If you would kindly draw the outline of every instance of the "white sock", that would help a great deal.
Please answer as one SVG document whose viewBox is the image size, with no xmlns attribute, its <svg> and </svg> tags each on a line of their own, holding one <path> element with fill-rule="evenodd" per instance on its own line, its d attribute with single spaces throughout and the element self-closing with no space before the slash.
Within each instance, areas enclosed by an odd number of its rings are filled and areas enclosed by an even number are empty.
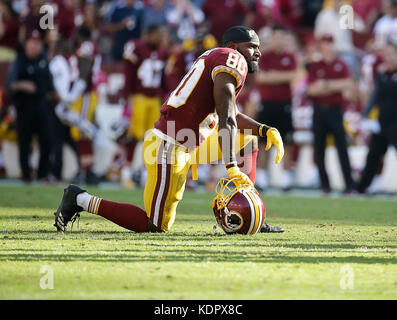
<svg viewBox="0 0 397 320">
<path fill-rule="evenodd" d="M 76 199 L 77 205 L 81 207 L 86 211 L 88 211 L 89 204 L 92 197 L 92 195 L 91 195 L 86 192 L 85 192 L 77 195 Z"/>
<path fill-rule="evenodd" d="M 81 207 L 86 211 L 90 213 L 97 214 L 98 214 L 99 207 L 102 200 L 103 199 L 89 194 L 86 192 L 77 195 L 76 200 L 77 204 Z"/>
</svg>

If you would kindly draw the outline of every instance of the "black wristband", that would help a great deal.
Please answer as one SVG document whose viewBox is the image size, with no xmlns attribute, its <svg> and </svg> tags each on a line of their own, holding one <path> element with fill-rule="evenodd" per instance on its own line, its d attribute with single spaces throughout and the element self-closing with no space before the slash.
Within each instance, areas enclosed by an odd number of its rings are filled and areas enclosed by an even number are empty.
<svg viewBox="0 0 397 320">
<path fill-rule="evenodd" d="M 264 124 L 260 124 L 262 125 L 259 125 L 258 130 L 258 135 L 262 137 L 266 137 L 266 135 L 267 131 L 272 127 L 270 127 Z"/>
<path fill-rule="evenodd" d="M 228 162 L 230 163 L 225 164 L 226 169 L 231 169 L 229 168 L 236 167 L 237 165 L 237 161 L 233 160 L 235 161 Z"/>
</svg>

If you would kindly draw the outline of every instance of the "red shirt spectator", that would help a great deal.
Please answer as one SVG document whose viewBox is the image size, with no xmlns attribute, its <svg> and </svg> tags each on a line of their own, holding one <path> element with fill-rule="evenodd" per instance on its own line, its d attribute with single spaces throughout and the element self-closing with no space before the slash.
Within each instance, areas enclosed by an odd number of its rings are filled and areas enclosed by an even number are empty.
<svg viewBox="0 0 397 320">
<path fill-rule="evenodd" d="M 40 0 L 33 0 L 29 2 L 29 13 L 22 19 L 22 23 L 21 27 L 22 31 L 22 41 L 30 34 L 35 30 L 39 30 L 39 31 L 41 35 L 42 39 L 44 39 L 46 31 L 46 30 L 40 27 L 40 22 L 41 18 L 46 14 L 44 13 L 40 13 L 40 10 L 41 6 L 45 4 L 44 1 Z"/>
<path fill-rule="evenodd" d="M 0 47 L 7 47 L 11 49 L 16 49 L 18 44 L 18 36 L 20 24 L 18 18 L 12 18 L 10 19 L 6 17 L 2 18 L 4 19 L 0 23 Z"/>
<path fill-rule="evenodd" d="M 277 9 L 280 21 L 277 21 L 286 27 L 291 28 L 295 28 L 300 26 L 302 22 L 302 0 L 279 0 L 275 2 Z"/>
<path fill-rule="evenodd" d="M 19 18 L 17 14 L 13 11 L 12 7 L 11 2 L 0 2 L 0 46 L 4 46 L 12 49 L 16 49 L 18 42 L 18 37 L 20 25 Z"/>
<path fill-rule="evenodd" d="M 273 20 L 272 9 L 269 5 L 266 4 L 262 1 L 256 1 L 253 8 L 254 12 L 254 17 L 253 22 L 251 27 L 255 30 L 258 31 L 264 27 L 273 24 Z"/>
<path fill-rule="evenodd" d="M 277 52 L 272 50 L 264 53 L 263 54 L 260 60 L 260 69 L 263 71 L 291 71 L 295 70 L 297 66 L 295 58 L 293 54 L 286 52 Z M 277 84 L 262 84 L 258 86 L 261 98 L 261 101 L 266 101 L 281 102 L 290 101 L 292 97 L 290 83 L 281 83 Z"/>
<path fill-rule="evenodd" d="M 79 20 L 77 17 L 81 16 L 81 20 L 82 18 L 80 8 L 73 1 L 67 0 L 58 0 L 58 13 L 56 18 L 56 22 L 58 27 L 58 31 L 62 39 L 67 40 L 71 39 L 75 33 L 77 28 L 82 21 L 77 21 Z"/>
<path fill-rule="evenodd" d="M 339 80 L 348 78 L 350 76 L 348 66 L 341 60 L 337 58 L 327 64 L 324 60 L 317 62 L 313 63 L 309 66 L 308 73 L 308 78 L 309 84 L 313 83 L 317 80 Z M 321 96 L 310 97 L 314 104 L 322 105 L 339 106 L 343 105 L 343 95 L 339 92 Z"/>
<path fill-rule="evenodd" d="M 202 8 L 207 20 L 210 24 L 210 28 L 209 32 L 219 41 L 221 41 L 224 32 L 231 27 L 237 24 L 242 24 L 242 21 L 241 21 L 248 12 L 248 8 L 243 4 L 241 0 L 205 0 Z"/>
</svg>

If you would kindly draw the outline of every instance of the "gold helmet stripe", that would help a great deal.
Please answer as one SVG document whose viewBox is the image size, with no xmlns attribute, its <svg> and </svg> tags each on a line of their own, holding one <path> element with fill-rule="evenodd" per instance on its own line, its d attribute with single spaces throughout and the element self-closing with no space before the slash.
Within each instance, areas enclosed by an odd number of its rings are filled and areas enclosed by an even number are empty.
<svg viewBox="0 0 397 320">
<path fill-rule="evenodd" d="M 259 223 L 257 228 L 256 233 L 260 230 L 264 222 L 264 220 L 262 221 L 263 214 L 263 210 L 259 196 L 256 192 L 253 192 L 254 197 L 256 198 L 259 209 Z"/>
<path fill-rule="evenodd" d="M 260 215 L 259 211 L 259 207 L 257 201 L 257 200 L 253 194 L 253 193 L 254 192 L 250 191 L 246 193 L 248 194 L 248 195 L 251 199 L 254 206 L 254 219 L 253 219 L 255 223 L 254 224 L 251 234 L 255 234 L 257 231 L 259 224 Z"/>
<path fill-rule="evenodd" d="M 250 227 L 247 233 L 248 234 L 252 234 L 253 226 L 254 228 L 255 218 L 255 208 L 253 202 L 251 198 L 247 193 L 248 192 L 241 192 L 247 200 L 250 206 L 251 216 L 251 222 Z"/>
</svg>

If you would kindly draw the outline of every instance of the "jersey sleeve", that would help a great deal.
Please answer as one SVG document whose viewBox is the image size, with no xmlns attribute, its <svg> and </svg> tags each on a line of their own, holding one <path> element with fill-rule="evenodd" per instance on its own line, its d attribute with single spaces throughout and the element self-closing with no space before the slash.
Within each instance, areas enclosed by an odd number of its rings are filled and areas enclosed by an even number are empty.
<svg viewBox="0 0 397 320">
<path fill-rule="evenodd" d="M 212 70 L 211 73 L 212 80 L 214 81 L 217 75 L 222 72 L 225 72 L 233 76 L 236 80 L 237 84 L 237 88 L 243 85 L 248 71 L 248 68 L 246 60 L 238 51 L 228 48 L 221 48 L 211 53 L 210 61 Z"/>
</svg>

